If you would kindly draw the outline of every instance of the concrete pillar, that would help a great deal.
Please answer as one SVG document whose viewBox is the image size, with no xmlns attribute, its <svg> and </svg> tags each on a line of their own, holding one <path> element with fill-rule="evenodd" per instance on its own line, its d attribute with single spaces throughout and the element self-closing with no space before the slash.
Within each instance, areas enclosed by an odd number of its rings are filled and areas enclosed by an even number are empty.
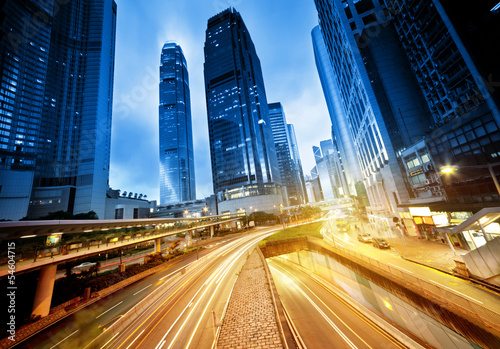
<svg viewBox="0 0 500 349">
<path fill-rule="evenodd" d="M 480 228 L 481 231 L 486 242 L 490 241 L 491 240 L 488 235 L 484 229 L 484 228 L 478 219 L 477 223 Z"/>
<path fill-rule="evenodd" d="M 32 316 L 39 316 L 44 317 L 49 314 L 54 285 L 57 268 L 57 264 L 52 264 L 47 266 L 46 266 L 41 269 L 38 281 L 37 288 L 33 304 Z"/>
<path fill-rule="evenodd" d="M 161 254 L 161 245 L 162 239 L 160 238 L 158 238 L 154 240 L 155 242 L 155 253 L 159 254 L 160 252 Z"/>
<path fill-rule="evenodd" d="M 187 245 L 186 243 L 186 247 L 191 247 L 192 245 L 192 237 L 193 231 L 187 231 L 185 234 Z"/>
<path fill-rule="evenodd" d="M 215 225 L 211 225 L 210 228 L 210 237 L 213 238 L 214 234 L 214 229 L 215 231 L 214 226 Z"/>
</svg>

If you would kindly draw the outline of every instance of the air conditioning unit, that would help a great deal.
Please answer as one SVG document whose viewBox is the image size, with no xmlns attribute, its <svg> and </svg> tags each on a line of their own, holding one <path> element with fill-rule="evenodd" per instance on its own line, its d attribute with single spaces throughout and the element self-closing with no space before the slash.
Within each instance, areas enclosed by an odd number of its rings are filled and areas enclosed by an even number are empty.
<svg viewBox="0 0 500 349">
<path fill-rule="evenodd" d="M 432 182 L 428 179 L 426 179 L 425 182 L 426 185 L 430 184 Z"/>
</svg>

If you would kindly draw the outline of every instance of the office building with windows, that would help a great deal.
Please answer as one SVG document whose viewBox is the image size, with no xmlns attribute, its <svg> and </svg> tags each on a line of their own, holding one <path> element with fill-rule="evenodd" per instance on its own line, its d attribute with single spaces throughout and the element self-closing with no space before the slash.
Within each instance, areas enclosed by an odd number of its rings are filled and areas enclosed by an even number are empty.
<svg viewBox="0 0 500 349">
<path fill-rule="evenodd" d="M 488 166 L 499 162 L 500 152 L 500 90 L 493 85 L 500 79 L 500 40 L 498 34 L 500 30 L 500 15 L 493 10 L 498 1 L 484 1 L 470 6 L 452 1 L 421 0 L 412 2 L 406 1 L 386 1 L 387 7 L 392 16 L 393 26 L 398 35 L 433 118 L 433 126 L 424 142 L 417 143 L 402 154 L 409 181 L 415 196 L 415 203 L 426 203 L 435 211 L 467 211 L 474 212 L 486 206 L 498 206 L 500 196 L 491 177 Z M 440 174 L 440 168 L 452 165 L 456 170 L 446 175 Z M 500 168 L 493 166 L 491 172 L 498 176 Z"/>
<path fill-rule="evenodd" d="M 317 173 L 321 184 L 322 195 L 324 200 L 332 200 L 337 199 L 344 195 L 341 178 L 342 175 L 338 157 L 338 151 L 334 146 L 332 139 L 319 142 L 321 147 L 313 146 L 313 151 L 316 164 Z"/>
<path fill-rule="evenodd" d="M 292 156 L 293 152 L 291 138 L 282 104 L 278 102 L 268 104 L 271 125 L 280 173 L 282 187 L 282 192 L 285 206 L 294 206 L 303 203 L 302 189 L 299 174 L 297 169 L 297 165 Z"/>
<path fill-rule="evenodd" d="M 307 196 L 304 176 L 303 169 L 298 147 L 295 131 L 293 124 L 287 124 L 288 132 L 291 144 L 292 153 L 292 159 L 294 163 L 296 172 L 298 177 L 300 187 L 299 194 L 301 195 L 303 204 L 307 203 Z"/>
<path fill-rule="evenodd" d="M 376 218 L 391 224 L 393 216 L 397 215 L 398 206 L 409 201 L 411 195 L 400 156 L 406 148 L 423 137 L 429 129 L 430 117 L 420 90 L 411 69 L 397 35 L 387 22 L 391 15 L 380 1 L 364 0 L 360 1 L 344 0 L 326 1 L 316 0 L 321 29 L 333 71 L 333 85 L 342 108 L 337 114 L 344 114 L 343 118 L 347 120 L 370 204 L 367 210 Z M 336 136 L 343 134 L 341 129 Z"/>
<path fill-rule="evenodd" d="M 70 2 L 42 1 L 8 1 L 3 2 L 0 19 L 0 66 L 1 82 L 0 97 L 2 101 L 0 108 L 0 218 L 17 220 L 24 217 L 35 218 L 60 210 L 76 214 L 94 210 L 100 218 L 104 217 L 109 174 L 111 122 L 117 4 L 112 0 Z"/>
<path fill-rule="evenodd" d="M 174 42 L 168 42 L 163 47 L 161 55 L 159 92 L 160 96 L 159 115 L 160 197 L 160 205 L 164 206 L 169 204 L 195 200 L 196 196 L 194 162 L 190 94 L 187 63 L 181 47 Z"/>
<path fill-rule="evenodd" d="M 340 94 L 340 90 L 336 88 L 336 76 L 331 64 L 330 58 L 319 25 L 312 30 L 312 37 L 315 60 L 330 117 L 332 124 L 332 133 L 335 138 L 344 171 L 345 180 L 344 191 L 346 195 L 357 195 L 355 187 L 356 183 L 362 183 L 362 176 L 353 138 L 350 131 L 348 120 L 342 101 Z"/>
<path fill-rule="evenodd" d="M 281 181 L 273 138 L 263 77 L 259 60 L 253 42 L 240 14 L 235 9 L 230 8 L 209 19 L 206 33 L 204 73 L 212 170 L 214 191 L 218 201 L 219 213 L 243 210 L 279 212 L 279 206 L 282 201 L 280 191 Z"/>
</svg>

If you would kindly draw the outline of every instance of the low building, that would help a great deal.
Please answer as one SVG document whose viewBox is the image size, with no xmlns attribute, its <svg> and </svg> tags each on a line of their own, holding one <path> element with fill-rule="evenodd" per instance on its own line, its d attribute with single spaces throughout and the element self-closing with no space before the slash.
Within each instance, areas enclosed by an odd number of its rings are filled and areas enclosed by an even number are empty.
<svg viewBox="0 0 500 349">
<path fill-rule="evenodd" d="M 150 218 L 152 213 L 156 210 L 156 200 L 148 201 L 146 195 L 131 192 L 127 193 L 126 191 L 122 192 L 111 188 L 108 188 L 106 195 L 105 216 L 98 218 L 109 219 L 127 219 Z"/>
</svg>

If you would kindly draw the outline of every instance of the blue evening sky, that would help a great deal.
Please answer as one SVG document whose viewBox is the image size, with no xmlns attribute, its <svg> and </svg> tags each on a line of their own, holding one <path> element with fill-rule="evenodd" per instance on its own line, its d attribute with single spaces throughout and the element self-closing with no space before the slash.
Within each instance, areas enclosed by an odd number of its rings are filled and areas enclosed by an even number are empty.
<svg viewBox="0 0 500 349">
<path fill-rule="evenodd" d="M 213 193 L 203 73 L 205 32 L 208 19 L 230 6 L 240 12 L 252 38 L 261 62 L 268 102 L 282 102 L 288 122 L 294 124 L 305 175 L 309 173 L 314 164 L 312 146 L 330 137 L 331 125 L 315 65 L 311 39 L 311 30 L 318 23 L 314 0 L 291 1 L 287 0 L 147 0 L 116 0 L 118 7 L 117 34 L 115 68 L 110 184 L 113 188 L 145 194 L 150 200 L 159 199 L 159 167 L 158 102 L 159 65 L 161 48 L 166 41 L 174 40 L 181 45 L 187 60 L 190 82 L 197 198 L 201 199 Z"/>
</svg>

